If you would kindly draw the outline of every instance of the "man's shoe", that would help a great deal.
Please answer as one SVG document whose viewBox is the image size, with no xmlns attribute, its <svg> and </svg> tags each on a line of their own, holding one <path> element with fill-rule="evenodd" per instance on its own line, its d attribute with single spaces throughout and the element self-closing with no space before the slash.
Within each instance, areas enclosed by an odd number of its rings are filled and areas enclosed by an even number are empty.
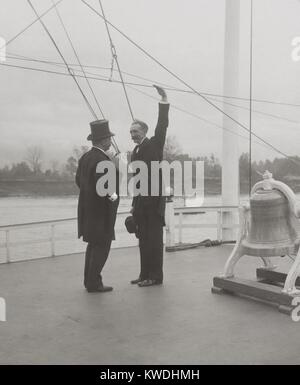
<svg viewBox="0 0 300 385">
<path fill-rule="evenodd" d="M 113 290 L 113 287 L 107 286 L 100 286 L 94 289 L 88 289 L 86 290 L 90 293 L 99 292 L 109 292 Z"/>
<path fill-rule="evenodd" d="M 130 283 L 133 284 L 137 284 L 143 281 L 141 280 L 143 279 L 138 278 L 134 280 L 131 280 Z"/>
<path fill-rule="evenodd" d="M 161 285 L 162 283 L 162 281 L 161 280 L 157 280 L 147 279 L 148 280 L 144 280 L 138 283 L 139 288 L 140 287 L 144 287 L 156 285 Z"/>
</svg>

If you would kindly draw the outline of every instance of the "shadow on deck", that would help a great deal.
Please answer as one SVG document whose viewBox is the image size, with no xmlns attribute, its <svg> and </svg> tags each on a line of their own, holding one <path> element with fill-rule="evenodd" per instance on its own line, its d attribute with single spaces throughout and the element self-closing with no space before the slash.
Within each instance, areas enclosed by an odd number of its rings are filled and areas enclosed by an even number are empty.
<svg viewBox="0 0 300 385">
<path fill-rule="evenodd" d="M 114 292 L 89 294 L 82 287 L 83 254 L 79 254 L 11 264 L 0 266 L 0 297 L 5 298 L 7 306 L 7 322 L 0 322 L 0 364 L 7 364 L 225 364 L 299 364 L 300 341 L 298 337 L 300 324 L 293 322 L 291 318 L 264 304 L 231 296 L 211 294 L 212 278 L 220 272 L 231 250 L 231 246 L 204 248 L 165 254 L 164 268 L 165 274 L 164 285 L 145 288 L 139 288 L 128 283 L 138 275 L 138 248 L 113 249 L 103 272 L 105 283 L 114 286 Z M 259 262 L 253 258 L 245 259 L 240 262 L 238 273 L 253 277 Z"/>
</svg>

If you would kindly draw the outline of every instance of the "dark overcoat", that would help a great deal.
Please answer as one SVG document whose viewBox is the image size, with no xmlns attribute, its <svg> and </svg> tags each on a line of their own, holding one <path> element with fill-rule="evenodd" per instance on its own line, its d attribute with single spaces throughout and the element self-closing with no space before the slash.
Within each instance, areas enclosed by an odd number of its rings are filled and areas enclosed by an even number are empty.
<svg viewBox="0 0 300 385">
<path fill-rule="evenodd" d="M 134 148 L 131 159 L 133 161 L 144 161 L 148 167 L 148 188 L 149 196 L 138 196 L 133 198 L 132 207 L 133 205 L 133 215 L 138 218 L 140 212 L 142 212 L 142 207 L 145 206 L 151 207 L 152 210 L 162 217 L 164 223 L 165 203 L 165 197 L 162 191 L 163 187 L 162 184 L 162 180 L 160 180 L 160 191 L 159 196 L 151 196 L 151 161 L 162 161 L 168 123 L 168 118 L 169 104 L 165 103 L 159 103 L 159 108 L 158 121 L 156 126 L 154 135 L 150 138 L 146 137 L 142 143 Z"/>
<path fill-rule="evenodd" d="M 96 186 L 98 179 L 105 174 L 96 173 L 96 167 L 99 162 L 111 160 L 104 152 L 92 146 L 92 149 L 86 153 L 80 158 L 76 175 L 76 183 L 80 190 L 78 204 L 78 237 L 83 237 L 83 241 L 96 244 L 108 240 L 115 239 L 114 227 L 115 223 L 119 199 L 114 202 L 110 201 L 108 196 L 99 196 L 96 190 Z M 116 175 L 117 187 L 118 185 L 118 172 L 116 169 Z"/>
</svg>

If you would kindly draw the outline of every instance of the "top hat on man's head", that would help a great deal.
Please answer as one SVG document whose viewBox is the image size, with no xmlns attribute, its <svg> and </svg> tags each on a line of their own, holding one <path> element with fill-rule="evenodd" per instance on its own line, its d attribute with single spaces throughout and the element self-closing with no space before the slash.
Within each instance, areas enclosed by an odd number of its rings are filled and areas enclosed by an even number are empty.
<svg viewBox="0 0 300 385">
<path fill-rule="evenodd" d="M 109 123 L 107 120 L 103 119 L 104 120 L 97 120 L 90 123 L 91 133 L 87 138 L 87 140 L 97 141 L 116 135 L 110 131 L 109 127 Z"/>
</svg>

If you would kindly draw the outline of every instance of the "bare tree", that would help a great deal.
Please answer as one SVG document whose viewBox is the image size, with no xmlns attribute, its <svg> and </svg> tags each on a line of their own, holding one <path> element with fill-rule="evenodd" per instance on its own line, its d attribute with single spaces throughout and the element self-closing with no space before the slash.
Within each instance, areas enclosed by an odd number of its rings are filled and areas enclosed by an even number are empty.
<svg viewBox="0 0 300 385">
<path fill-rule="evenodd" d="M 169 136 L 167 136 L 164 148 L 164 159 L 170 162 L 171 162 L 176 159 L 177 156 L 181 154 L 182 151 L 180 146 L 175 136 L 173 135 Z"/>
<path fill-rule="evenodd" d="M 89 150 L 89 147 L 87 146 L 81 146 L 80 148 L 76 147 L 73 148 L 72 156 L 69 157 L 65 165 L 65 171 L 69 176 L 74 177 L 76 173 L 77 168 L 79 159 L 81 158 L 81 156 Z"/>
<path fill-rule="evenodd" d="M 70 156 L 67 160 L 67 161 L 64 168 L 65 168 L 65 172 L 66 172 L 68 176 L 74 177 L 76 173 L 78 162 L 74 156 Z"/>
<path fill-rule="evenodd" d="M 51 160 L 50 165 L 51 163 L 51 169 L 52 173 L 57 173 L 59 171 L 60 167 L 60 165 L 58 161 L 56 160 Z"/>
<path fill-rule="evenodd" d="M 31 169 L 33 173 L 37 174 L 41 172 L 42 165 L 43 151 L 41 147 L 37 146 L 32 146 L 27 149 L 25 159 Z"/>
</svg>

